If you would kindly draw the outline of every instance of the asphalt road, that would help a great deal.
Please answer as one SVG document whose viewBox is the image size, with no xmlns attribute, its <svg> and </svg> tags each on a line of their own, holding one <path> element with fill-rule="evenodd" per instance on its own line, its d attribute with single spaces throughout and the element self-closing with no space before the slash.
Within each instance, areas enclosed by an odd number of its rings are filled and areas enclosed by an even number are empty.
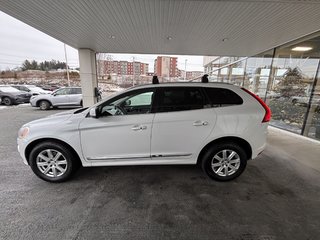
<svg viewBox="0 0 320 240">
<path fill-rule="evenodd" d="M 241 177 L 234 181 L 223 183 L 210 180 L 195 166 L 155 166 L 82 168 L 69 183 L 51 184 L 38 179 L 29 167 L 23 164 L 16 149 L 16 138 L 19 127 L 26 122 L 55 113 L 62 110 L 41 111 L 27 106 L 20 107 L 0 108 L 0 239 L 112 239 L 204 239 L 243 240 L 271 240 L 280 239 L 315 240 L 320 238 L 320 173 L 291 159 L 281 150 L 281 146 L 268 146 L 264 153 L 255 160 L 248 163 L 247 169 Z"/>
</svg>

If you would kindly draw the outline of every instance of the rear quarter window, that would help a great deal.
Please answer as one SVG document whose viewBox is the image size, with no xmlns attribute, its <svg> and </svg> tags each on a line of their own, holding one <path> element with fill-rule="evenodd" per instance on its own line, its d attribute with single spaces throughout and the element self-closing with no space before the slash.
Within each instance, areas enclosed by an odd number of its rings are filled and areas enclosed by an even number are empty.
<svg viewBox="0 0 320 240">
<path fill-rule="evenodd" d="M 81 94 L 82 93 L 81 88 L 72 88 L 71 90 L 71 94 Z"/>
<path fill-rule="evenodd" d="M 223 88 L 205 88 L 205 90 L 210 102 L 213 106 L 223 106 L 228 105 L 226 106 L 233 105 L 239 105 L 243 103 L 243 99 L 237 94 L 231 90 Z"/>
</svg>

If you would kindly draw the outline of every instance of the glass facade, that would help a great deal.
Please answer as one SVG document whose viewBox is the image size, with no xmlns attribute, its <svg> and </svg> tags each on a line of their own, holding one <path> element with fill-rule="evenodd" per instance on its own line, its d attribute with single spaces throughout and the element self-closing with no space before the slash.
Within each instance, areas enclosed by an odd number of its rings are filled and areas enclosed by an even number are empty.
<svg viewBox="0 0 320 240">
<path fill-rule="evenodd" d="M 243 57 L 219 57 L 205 66 L 205 72 L 214 71 L 209 74 L 209 80 L 213 81 L 226 82 L 245 87 L 259 96 L 269 105 L 272 111 L 272 116 L 271 125 L 299 134 L 320 140 L 320 79 L 319 67 L 320 53 L 320 34 L 306 37 L 249 58 Z"/>
</svg>

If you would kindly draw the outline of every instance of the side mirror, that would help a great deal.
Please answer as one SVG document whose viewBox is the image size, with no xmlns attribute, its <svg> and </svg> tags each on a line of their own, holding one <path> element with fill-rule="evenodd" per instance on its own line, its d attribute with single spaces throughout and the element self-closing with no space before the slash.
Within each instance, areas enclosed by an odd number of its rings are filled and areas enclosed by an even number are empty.
<svg viewBox="0 0 320 240">
<path fill-rule="evenodd" d="M 97 109 L 95 108 L 91 108 L 89 112 L 89 116 L 94 118 L 98 118 L 97 113 Z"/>
</svg>

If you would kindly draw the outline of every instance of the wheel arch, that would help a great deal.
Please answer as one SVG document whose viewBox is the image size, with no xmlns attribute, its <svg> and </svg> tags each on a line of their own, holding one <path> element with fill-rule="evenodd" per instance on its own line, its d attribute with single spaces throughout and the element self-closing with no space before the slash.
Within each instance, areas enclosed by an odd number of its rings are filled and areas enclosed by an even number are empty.
<svg viewBox="0 0 320 240">
<path fill-rule="evenodd" d="M 250 144 L 245 140 L 242 138 L 233 136 L 229 136 L 227 137 L 222 137 L 214 140 L 210 142 L 204 147 L 203 147 L 198 156 L 197 160 L 197 164 L 200 163 L 201 160 L 206 151 L 214 145 L 221 143 L 235 143 L 242 147 L 247 155 L 248 159 L 251 159 L 252 157 L 252 148 Z"/>
<path fill-rule="evenodd" d="M 72 152 L 75 157 L 77 162 L 82 165 L 81 159 L 79 155 L 72 146 L 65 142 L 61 140 L 53 138 L 43 138 L 35 140 L 28 144 L 26 148 L 24 153 L 25 155 L 25 157 L 29 165 L 29 160 L 30 154 L 32 150 L 37 144 L 45 142 L 53 142 L 61 144 L 68 148 Z"/>
<path fill-rule="evenodd" d="M 51 105 L 49 106 L 53 106 L 51 101 L 47 99 L 39 99 L 38 101 L 37 99 L 36 106 L 37 107 L 41 106 L 40 105 L 41 100 L 42 101 L 46 101 Z"/>
<path fill-rule="evenodd" d="M 7 95 L 2 95 L 1 98 L 2 101 L 4 98 L 9 98 L 13 103 L 14 101 L 15 100 L 13 96 Z"/>
</svg>

